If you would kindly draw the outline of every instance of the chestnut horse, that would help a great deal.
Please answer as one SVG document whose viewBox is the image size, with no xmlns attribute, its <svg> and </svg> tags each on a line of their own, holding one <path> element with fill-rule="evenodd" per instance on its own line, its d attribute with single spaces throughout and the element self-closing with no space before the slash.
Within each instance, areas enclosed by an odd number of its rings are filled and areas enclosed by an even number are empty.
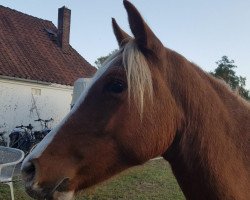
<svg viewBox="0 0 250 200">
<path fill-rule="evenodd" d="M 112 55 L 98 71 L 89 85 L 67 117 L 41 142 L 25 160 L 22 166 L 22 172 L 27 192 L 36 199 L 72 199 L 76 192 L 96 184 L 132 166 L 140 165 L 153 158 L 161 156 L 168 161 L 184 194 L 187 199 L 224 199 L 246 200 L 250 198 L 249 152 L 250 118 L 250 105 L 236 94 L 230 91 L 223 82 L 214 78 L 177 53 L 165 47 L 145 22 L 135 7 L 129 1 L 124 0 L 124 5 L 127 11 L 129 22 L 134 38 L 131 37 L 120 28 L 113 18 L 112 21 L 114 32 L 120 47 L 119 51 Z"/>
</svg>

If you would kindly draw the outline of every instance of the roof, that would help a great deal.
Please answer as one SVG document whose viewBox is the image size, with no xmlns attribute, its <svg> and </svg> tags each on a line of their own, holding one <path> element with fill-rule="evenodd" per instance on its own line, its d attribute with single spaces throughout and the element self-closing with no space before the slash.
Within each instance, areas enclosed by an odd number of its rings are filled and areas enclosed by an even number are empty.
<svg viewBox="0 0 250 200">
<path fill-rule="evenodd" d="M 81 77 L 85 77 L 87 78 L 92 77 L 96 70 L 93 66 L 89 63 L 75 50 L 70 45 L 66 52 L 58 46 L 56 39 L 57 27 L 50 21 L 41 19 L 1 6 L 0 7 L 0 75 L 19 78 L 66 85 L 73 85 L 75 80 Z"/>
</svg>

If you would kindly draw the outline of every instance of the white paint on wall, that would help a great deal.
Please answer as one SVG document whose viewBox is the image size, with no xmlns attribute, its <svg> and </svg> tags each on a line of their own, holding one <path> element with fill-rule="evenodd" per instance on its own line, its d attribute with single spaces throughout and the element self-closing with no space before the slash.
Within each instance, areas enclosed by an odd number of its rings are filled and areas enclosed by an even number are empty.
<svg viewBox="0 0 250 200">
<path fill-rule="evenodd" d="M 27 126 L 30 122 L 35 128 L 35 130 L 41 130 L 41 124 L 38 122 L 34 122 L 34 120 L 40 118 L 44 119 L 48 119 L 52 118 L 55 120 L 50 124 L 52 128 L 62 120 L 70 110 L 70 106 L 72 99 L 73 87 L 69 86 L 65 86 L 54 84 L 42 84 L 34 83 L 18 80 L 11 80 L 0 78 L 0 129 L 9 132 L 16 126 L 22 124 Z"/>
</svg>

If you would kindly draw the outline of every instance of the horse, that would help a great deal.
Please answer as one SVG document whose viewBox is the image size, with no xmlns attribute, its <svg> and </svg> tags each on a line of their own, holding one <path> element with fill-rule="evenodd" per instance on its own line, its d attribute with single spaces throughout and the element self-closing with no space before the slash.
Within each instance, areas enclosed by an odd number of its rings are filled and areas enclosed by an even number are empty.
<svg viewBox="0 0 250 200">
<path fill-rule="evenodd" d="M 24 160 L 21 170 L 27 193 L 34 198 L 41 199 L 70 200 L 79 191 L 99 183 L 133 166 L 141 165 L 151 159 L 160 156 L 170 163 L 173 172 L 186 198 L 195 200 L 200 199 L 247 200 L 250 196 L 249 154 L 250 116 L 250 104 L 232 91 L 221 81 L 213 77 L 178 53 L 164 46 L 150 28 L 134 5 L 128 1 L 124 0 L 123 3 L 128 15 L 128 19 L 133 38 L 122 29 L 112 17 L 112 26 L 120 49 L 110 57 L 97 72 L 73 108 L 60 124 L 46 136 L 43 140 Z"/>
</svg>

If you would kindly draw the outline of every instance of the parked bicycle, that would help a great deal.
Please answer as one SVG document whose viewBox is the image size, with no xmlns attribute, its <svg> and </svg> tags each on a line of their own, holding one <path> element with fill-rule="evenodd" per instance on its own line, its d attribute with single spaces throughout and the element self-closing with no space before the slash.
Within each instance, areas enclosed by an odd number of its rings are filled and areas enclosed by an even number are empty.
<svg viewBox="0 0 250 200">
<path fill-rule="evenodd" d="M 3 131 L 1 132 L 0 133 L 0 146 L 8 146 L 8 142 L 5 136 L 7 134 L 5 133 L 7 132 Z"/>
<path fill-rule="evenodd" d="M 35 142 L 34 136 L 32 131 L 33 127 L 30 123 L 28 126 L 20 125 L 21 126 L 16 126 L 10 134 L 9 136 L 10 138 L 10 144 L 9 146 L 13 148 L 17 148 L 22 150 L 27 154 Z"/>
<path fill-rule="evenodd" d="M 43 129 L 39 131 L 35 131 L 34 134 L 36 139 L 41 140 L 48 134 L 51 130 L 48 125 L 48 124 L 54 120 L 53 118 L 52 118 L 45 120 L 39 118 L 39 119 L 33 121 L 39 122 L 41 123 L 43 128 L 41 128 Z"/>
<path fill-rule="evenodd" d="M 33 131 L 33 129 L 34 127 L 30 124 L 27 126 L 22 125 L 18 126 L 13 130 L 9 136 L 10 138 L 10 147 L 17 148 L 23 150 L 27 155 L 51 130 L 48 126 L 48 123 L 53 121 L 53 118 L 47 119 L 49 120 L 44 120 L 39 118 L 39 119 L 33 121 L 40 122 L 41 122 L 42 126 L 43 126 L 42 130 L 37 131 Z"/>
</svg>

